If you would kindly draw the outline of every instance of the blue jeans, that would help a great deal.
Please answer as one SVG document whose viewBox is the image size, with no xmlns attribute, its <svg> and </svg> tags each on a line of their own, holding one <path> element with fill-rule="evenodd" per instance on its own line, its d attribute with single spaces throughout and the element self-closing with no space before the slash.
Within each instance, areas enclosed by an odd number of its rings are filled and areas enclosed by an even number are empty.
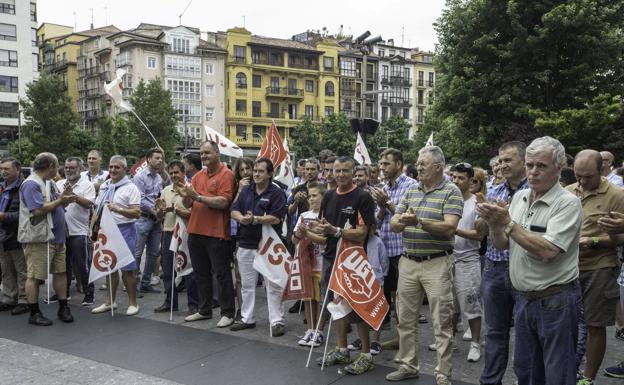
<svg viewBox="0 0 624 385">
<path fill-rule="evenodd" d="M 501 385 L 508 361 L 509 351 L 510 328 L 512 322 L 514 302 L 513 290 L 509 276 L 509 266 L 507 261 L 495 262 L 485 258 L 482 276 L 481 290 L 485 319 L 485 332 L 486 342 L 484 358 L 484 367 L 480 379 L 480 385 Z"/>
<path fill-rule="evenodd" d="M 135 260 L 136 258 L 138 268 L 140 268 L 143 250 L 146 248 L 146 259 L 140 283 L 140 287 L 146 287 L 150 285 L 150 278 L 155 269 L 157 259 L 160 253 L 161 237 L 161 224 L 149 218 L 145 217 L 142 217 L 135 222 L 135 226 L 137 231 L 137 239 L 135 253 Z"/>
<path fill-rule="evenodd" d="M 516 331 L 514 369 L 520 385 L 567 385 L 576 383 L 576 362 L 571 358 L 575 355 L 578 337 L 578 302 L 581 295 L 580 286 L 577 280 L 572 287 L 550 296 L 536 299 L 528 299 L 520 294 L 516 295 L 515 320 L 515 327 Z"/>
</svg>

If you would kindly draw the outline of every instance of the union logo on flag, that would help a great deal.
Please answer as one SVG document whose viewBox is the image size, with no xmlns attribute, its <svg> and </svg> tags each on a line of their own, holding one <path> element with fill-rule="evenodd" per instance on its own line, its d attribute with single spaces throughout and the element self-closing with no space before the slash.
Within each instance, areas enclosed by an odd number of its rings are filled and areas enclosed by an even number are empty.
<svg viewBox="0 0 624 385">
<path fill-rule="evenodd" d="M 287 152 L 280 136 L 277 128 L 273 122 L 269 128 L 257 158 L 264 157 L 268 157 L 271 161 L 276 169 L 287 157 Z"/>
</svg>

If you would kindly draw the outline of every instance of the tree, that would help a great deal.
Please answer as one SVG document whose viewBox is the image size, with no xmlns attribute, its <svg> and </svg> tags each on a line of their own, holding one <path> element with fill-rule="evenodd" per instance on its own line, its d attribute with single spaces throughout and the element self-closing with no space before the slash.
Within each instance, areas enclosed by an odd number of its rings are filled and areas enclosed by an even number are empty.
<svg viewBox="0 0 624 385">
<path fill-rule="evenodd" d="M 290 130 L 290 135 L 291 141 L 289 141 L 289 149 L 294 152 L 299 159 L 303 159 L 311 157 L 316 157 L 322 148 L 321 145 L 320 132 L 318 127 L 306 116 L 301 124 Z"/>
<path fill-rule="evenodd" d="M 173 156 L 176 147 L 180 140 L 176 127 L 176 112 L 171 103 L 171 96 L 170 92 L 162 87 L 161 80 L 157 78 L 150 81 L 146 84 L 142 78 L 132 95 L 130 100 L 135 112 L 149 128 L 167 156 Z M 133 114 L 129 114 L 128 125 L 129 129 L 136 136 L 135 147 L 132 154 L 143 154 L 149 149 L 156 146 L 152 138 L 139 121 Z"/>
<path fill-rule="evenodd" d="M 404 118 L 399 115 L 394 115 L 381 124 L 375 135 L 368 138 L 366 143 L 369 154 L 373 161 L 379 160 L 379 157 L 382 151 L 389 147 L 400 150 L 404 154 L 404 158 L 410 153 L 415 145 L 413 141 L 409 139 L 409 133 L 410 125 Z"/>
<path fill-rule="evenodd" d="M 595 108 L 592 113 L 587 113 L 588 106 L 602 104 L 595 98 L 603 97 L 605 101 L 624 95 L 624 68 L 621 64 L 621 54 L 624 50 L 624 0 L 581 0 L 572 2 L 561 0 L 522 0 L 508 1 L 486 0 L 449 0 L 442 15 L 435 25 L 439 41 L 435 62 L 437 72 L 436 101 L 426 118 L 426 126 L 417 139 L 421 141 L 433 130 L 446 152 L 458 159 L 485 161 L 502 142 L 515 139 L 527 141 L 539 135 L 566 133 L 566 144 L 572 148 L 581 148 L 585 146 L 583 134 L 570 129 L 578 126 L 578 117 L 593 115 L 592 122 L 609 121 L 608 116 L 599 119 L 594 115 L 608 113 L 609 109 Z"/>
<path fill-rule="evenodd" d="M 345 155 L 352 156 L 355 148 L 356 136 L 351 129 L 350 123 L 344 114 L 333 114 L 323 118 L 321 122 L 315 123 L 306 117 L 302 123 L 291 130 L 291 135 L 293 142 L 289 144 L 290 149 L 296 152 L 298 158 L 317 157 L 321 149 L 329 149 L 339 155 Z"/>
</svg>

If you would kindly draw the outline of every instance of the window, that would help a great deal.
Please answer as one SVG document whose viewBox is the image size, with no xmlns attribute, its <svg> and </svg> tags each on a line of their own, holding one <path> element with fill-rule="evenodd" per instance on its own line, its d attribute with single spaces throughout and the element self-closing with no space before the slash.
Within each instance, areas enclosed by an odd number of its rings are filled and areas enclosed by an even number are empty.
<svg viewBox="0 0 624 385">
<path fill-rule="evenodd" d="M 166 56 L 165 75 L 168 76 L 180 77 L 178 76 L 197 78 L 197 79 L 201 78 L 201 59 L 192 57 L 180 56 L 173 56 L 170 55 Z"/>
<path fill-rule="evenodd" d="M 252 116 L 255 117 L 261 117 L 261 102 L 259 101 L 253 101 L 252 104 Z"/>
<path fill-rule="evenodd" d="M 17 77 L 13 77 L 0 75 L 0 92 L 6 92 L 17 93 L 18 91 L 18 79 Z"/>
<path fill-rule="evenodd" d="M 404 67 L 403 74 L 404 79 L 407 81 L 411 80 L 410 79 L 410 68 L 406 67 Z"/>
<path fill-rule="evenodd" d="M 429 72 L 428 75 L 428 85 L 429 87 L 433 87 L 434 85 L 434 74 L 433 72 Z"/>
<path fill-rule="evenodd" d="M 193 81 L 183 80 L 168 79 L 166 87 L 171 93 L 171 98 L 178 100 L 201 101 L 201 93 L 200 82 Z"/>
<path fill-rule="evenodd" d="M 236 102 L 236 112 L 246 112 L 246 100 L 242 99 L 237 99 Z"/>
<path fill-rule="evenodd" d="M 409 109 L 405 108 L 404 110 L 403 108 L 403 118 L 407 120 L 409 119 Z"/>
<path fill-rule="evenodd" d="M 247 87 L 247 78 L 245 74 L 241 72 L 240 72 L 236 74 L 236 88 L 242 88 L 246 89 Z"/>
<path fill-rule="evenodd" d="M 313 105 L 307 105 L 305 106 L 305 110 L 304 112 L 306 117 L 313 119 Z"/>
<path fill-rule="evenodd" d="M 378 54 L 380 57 L 384 57 L 385 55 L 385 51 L 384 49 L 380 49 L 378 50 Z"/>
<path fill-rule="evenodd" d="M 246 140 L 247 135 L 246 128 L 247 128 L 246 125 L 242 124 L 237 124 L 236 127 L 236 136 L 243 139 L 244 140 Z"/>
<path fill-rule="evenodd" d="M 252 87 L 255 88 L 261 88 L 261 79 L 262 79 L 261 75 L 252 75 Z"/>
<path fill-rule="evenodd" d="M 30 15 L 31 21 L 37 21 L 37 10 L 36 3 L 31 2 L 30 5 Z"/>
<path fill-rule="evenodd" d="M 332 71 L 334 67 L 334 58 L 325 56 L 323 59 L 324 66 L 324 70 L 327 71 Z"/>
<path fill-rule="evenodd" d="M 150 69 L 156 69 L 157 65 L 157 59 L 156 57 L 148 56 L 147 59 L 147 68 Z"/>
<path fill-rule="evenodd" d="M 429 105 L 432 105 L 434 100 L 434 95 L 432 91 L 429 91 L 428 93 L 427 100 Z"/>
<path fill-rule="evenodd" d="M 176 110 L 176 114 L 177 120 L 182 122 L 184 121 L 194 123 L 200 123 L 201 119 L 201 105 L 197 104 L 183 103 L 171 103 Z"/>
<path fill-rule="evenodd" d="M 424 114 L 424 108 L 422 107 L 418 107 L 417 114 L 417 122 L 419 123 L 423 123 L 424 121 L 423 112 Z"/>
<path fill-rule="evenodd" d="M 333 97 L 335 95 L 334 86 L 333 82 L 329 81 L 325 83 L 325 96 L 331 96 Z"/>
<path fill-rule="evenodd" d="M 33 53 L 32 56 L 32 64 L 33 72 L 38 72 L 39 70 L 38 55 L 37 53 Z"/>
<path fill-rule="evenodd" d="M 313 80 L 305 80 L 305 92 L 310 92 L 310 93 L 314 92 L 314 84 Z"/>
<path fill-rule="evenodd" d="M 389 50 L 389 56 L 395 56 L 395 50 Z"/>
<path fill-rule="evenodd" d="M 383 65 L 382 68 L 382 79 L 387 79 L 388 77 L 388 73 L 389 67 L 387 65 Z"/>
<path fill-rule="evenodd" d="M 213 75 L 214 73 L 214 67 L 213 63 L 205 63 L 205 73 L 208 75 Z"/>
<path fill-rule="evenodd" d="M 5 40 L 16 41 L 16 26 L 11 24 L 0 23 L 0 40 Z"/>
<path fill-rule="evenodd" d="M 384 122 L 388 120 L 388 107 L 384 107 L 386 106 L 382 107 L 382 115 L 381 119 L 383 123 Z"/>
<path fill-rule="evenodd" d="M 246 47 L 244 46 L 236 46 L 235 44 L 234 49 L 234 62 L 239 63 L 246 63 Z"/>
<path fill-rule="evenodd" d="M 18 118 L 18 103 L 8 102 L 0 102 L 0 117 L 5 118 Z"/>
<path fill-rule="evenodd" d="M 330 116 L 330 115 L 334 114 L 334 107 L 326 106 L 325 109 L 325 116 Z"/>
<path fill-rule="evenodd" d="M 0 13 L 15 14 L 15 0 L 3 0 L 0 4 Z"/>
<path fill-rule="evenodd" d="M 17 67 L 18 63 L 17 56 L 17 51 L 9 50 L 0 50 L 0 66 Z"/>
<path fill-rule="evenodd" d="M 173 52 L 186 53 L 190 53 L 190 40 L 181 38 L 173 37 L 172 40 L 172 48 Z"/>
<path fill-rule="evenodd" d="M 205 88 L 205 93 L 206 97 L 213 97 L 215 96 L 214 87 L 213 85 L 206 85 Z"/>
<path fill-rule="evenodd" d="M 424 86 L 424 71 L 419 71 L 418 74 L 418 86 Z"/>
<path fill-rule="evenodd" d="M 424 91 L 422 90 L 418 90 L 417 103 L 420 104 L 424 104 Z"/>
<path fill-rule="evenodd" d="M 207 107 L 206 109 L 205 118 L 206 121 L 210 121 L 213 120 L 214 116 L 214 108 Z"/>
</svg>

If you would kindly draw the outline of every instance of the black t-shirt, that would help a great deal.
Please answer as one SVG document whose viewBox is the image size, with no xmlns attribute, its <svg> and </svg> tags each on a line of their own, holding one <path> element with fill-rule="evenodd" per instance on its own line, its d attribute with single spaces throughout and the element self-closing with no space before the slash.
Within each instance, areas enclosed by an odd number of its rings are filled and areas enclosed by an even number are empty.
<svg viewBox="0 0 624 385">
<path fill-rule="evenodd" d="M 320 210 L 320 218 L 324 218 L 328 222 L 334 226 L 344 228 L 348 221 L 353 229 L 359 224 L 371 225 L 375 223 L 375 204 L 372 195 L 356 186 L 354 189 L 346 193 L 339 193 L 335 190 L 328 191 L 323 197 Z M 338 239 L 332 236 L 328 236 L 323 256 L 329 259 L 335 259 Z"/>
<path fill-rule="evenodd" d="M 293 188 L 291 194 L 293 202 L 294 202 L 294 198 L 297 193 L 300 192 L 304 192 L 305 194 L 309 194 L 308 193 L 307 183 L 303 183 Z M 296 215 L 298 216 L 307 211 L 309 211 L 309 204 L 306 198 L 297 205 L 297 211 Z"/>
</svg>

